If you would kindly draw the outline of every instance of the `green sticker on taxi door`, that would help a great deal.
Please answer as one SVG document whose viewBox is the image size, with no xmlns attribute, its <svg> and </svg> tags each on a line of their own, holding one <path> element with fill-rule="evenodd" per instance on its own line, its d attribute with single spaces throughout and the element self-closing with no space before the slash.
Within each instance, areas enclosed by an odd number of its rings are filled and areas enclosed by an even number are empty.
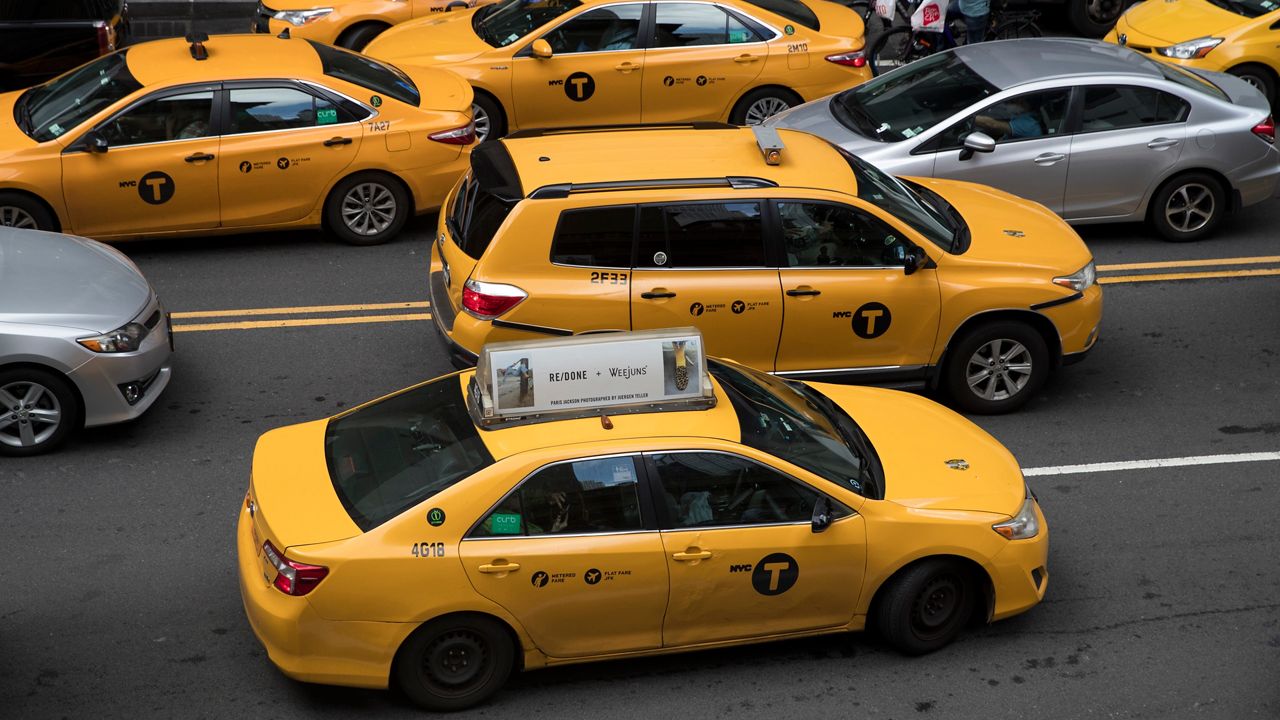
<svg viewBox="0 0 1280 720">
<path fill-rule="evenodd" d="M 338 120 L 337 110 L 334 108 L 321 108 L 316 111 L 316 121 L 317 125 L 335 124 Z"/>
<path fill-rule="evenodd" d="M 522 519 L 520 514 L 508 513 L 495 513 L 490 516 L 490 532 L 494 535 L 519 535 L 522 531 Z"/>
</svg>

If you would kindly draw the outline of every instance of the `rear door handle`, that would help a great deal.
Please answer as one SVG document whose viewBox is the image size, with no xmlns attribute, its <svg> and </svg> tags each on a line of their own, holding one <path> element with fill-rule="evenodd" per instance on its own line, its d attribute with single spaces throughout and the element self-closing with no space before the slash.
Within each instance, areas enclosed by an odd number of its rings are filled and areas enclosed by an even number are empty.
<svg viewBox="0 0 1280 720">
<path fill-rule="evenodd" d="M 640 69 L 641 65 L 629 62 L 618 63 L 615 67 L 615 69 L 625 74 Z"/>
<path fill-rule="evenodd" d="M 742 64 L 752 63 L 758 60 L 759 56 L 748 54 L 744 54 L 734 58 L 734 62 Z"/>
<path fill-rule="evenodd" d="M 1149 149 L 1162 150 L 1176 146 L 1180 141 L 1176 139 L 1166 138 L 1156 138 L 1146 144 Z"/>
<path fill-rule="evenodd" d="M 1050 166 L 1065 159 L 1067 155 L 1059 153 L 1044 153 L 1035 157 L 1033 160 L 1036 164 L 1044 166 Z"/>
<path fill-rule="evenodd" d="M 327 147 L 341 145 L 348 145 L 352 143 L 352 139 L 347 137 L 334 137 L 324 141 L 323 145 Z"/>
<path fill-rule="evenodd" d="M 646 299 L 675 298 L 676 293 L 664 290 L 659 288 L 651 291 L 642 292 L 640 297 Z"/>
<path fill-rule="evenodd" d="M 802 296 L 816 296 L 821 294 L 821 291 L 812 288 L 801 286 L 803 287 L 787 290 L 786 294 L 793 297 Z"/>
<path fill-rule="evenodd" d="M 712 557 L 712 552 L 703 550 L 701 551 L 690 552 L 688 551 L 674 553 L 671 559 L 682 562 L 687 562 L 708 559 Z"/>
<path fill-rule="evenodd" d="M 477 570 L 482 573 L 489 574 L 503 574 L 515 571 L 521 568 L 518 563 L 506 563 L 504 564 L 483 564 L 478 566 Z"/>
<path fill-rule="evenodd" d="M 203 153 L 196 153 L 184 158 L 185 162 L 192 163 L 211 160 L 215 157 L 213 154 Z"/>
</svg>

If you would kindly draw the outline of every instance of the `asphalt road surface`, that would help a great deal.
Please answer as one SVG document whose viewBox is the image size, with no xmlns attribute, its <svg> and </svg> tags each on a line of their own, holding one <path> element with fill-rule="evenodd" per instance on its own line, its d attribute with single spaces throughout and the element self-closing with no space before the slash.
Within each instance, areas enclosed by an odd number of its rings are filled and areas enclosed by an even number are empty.
<svg viewBox="0 0 1280 720">
<path fill-rule="evenodd" d="M 1045 603 L 1023 616 L 971 632 L 941 653 L 904 659 L 864 634 L 533 672 L 517 678 L 494 701 L 464 717 L 559 718 L 747 717 L 1238 718 L 1280 716 L 1280 533 L 1280 460 L 1156 468 L 1060 467 L 1098 463 L 1280 451 L 1280 246 L 1274 229 L 1280 202 L 1244 211 L 1215 239 L 1191 245 L 1166 245 L 1136 225 L 1084 229 L 1107 281 L 1104 339 L 1085 363 L 1067 369 L 1022 413 L 977 420 L 1037 473 L 1030 477 L 1051 524 L 1050 588 Z M 148 242 L 126 246 L 181 323 L 173 382 L 151 413 L 131 425 L 89 431 L 54 456 L 0 460 L 0 711 L 4 718 L 419 716 L 404 699 L 392 693 L 311 686 L 288 680 L 272 667 L 245 622 L 234 571 L 233 526 L 245 492 L 254 440 L 271 427 L 320 417 L 451 369 L 427 316 L 426 270 L 433 218 L 423 218 L 398 242 L 375 248 L 347 248 L 313 233 Z"/>
</svg>

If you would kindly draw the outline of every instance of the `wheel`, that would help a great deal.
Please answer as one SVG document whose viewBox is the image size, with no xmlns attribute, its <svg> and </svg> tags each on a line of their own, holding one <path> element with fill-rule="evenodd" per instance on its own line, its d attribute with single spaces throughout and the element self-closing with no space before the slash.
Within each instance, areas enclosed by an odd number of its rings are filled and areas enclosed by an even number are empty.
<svg viewBox="0 0 1280 720">
<path fill-rule="evenodd" d="M 1085 37 L 1100 38 L 1113 28 L 1128 4 L 1122 0 L 1067 0 L 1066 11 L 1068 22 L 1076 32 Z"/>
<path fill-rule="evenodd" d="M 1253 86 L 1261 92 L 1270 104 L 1274 104 L 1276 88 L 1276 77 L 1270 69 L 1262 65 L 1251 63 L 1247 63 L 1228 69 L 1229 73 L 1238 77 Z"/>
<path fill-rule="evenodd" d="M 937 33 L 914 33 L 910 27 L 905 26 L 890 29 L 881 35 L 872 46 L 870 62 L 873 74 L 877 76 L 891 71 L 901 66 L 931 54 L 937 50 L 941 34 Z M 936 34 L 938 38 L 928 37 Z"/>
<path fill-rule="evenodd" d="M 7 192 L 0 192 L 0 226 L 38 230 L 57 231 L 57 224 L 55 218 L 42 204 L 29 196 L 21 193 Z"/>
<path fill-rule="evenodd" d="M 998 40 L 1040 38 L 1043 34 L 1037 24 L 1031 19 L 1018 18 L 1004 21 L 997 25 L 991 33 L 993 37 L 991 39 Z"/>
<path fill-rule="evenodd" d="M 1050 370 L 1050 360 L 1045 340 L 1035 329 L 1023 322 L 999 321 L 981 325 L 965 334 L 948 352 L 949 359 L 944 370 L 944 382 L 948 394 L 963 411 L 979 414 L 999 414 L 1018 409 L 1042 386 Z"/>
<path fill-rule="evenodd" d="M 397 657 L 395 672 L 400 687 L 413 702 L 430 711 L 455 711 L 468 708 L 487 700 L 503 686 L 513 669 L 515 648 L 506 630 L 494 620 L 477 615 L 446 618 L 428 623 L 417 630 L 405 643 Z"/>
<path fill-rule="evenodd" d="M 377 23 L 366 23 L 349 28 L 340 34 L 335 44 L 340 47 L 359 52 L 376 37 L 386 30 L 388 26 Z"/>
<path fill-rule="evenodd" d="M 1172 242 L 1186 242 L 1198 240 L 1212 233 L 1221 221 L 1226 211 L 1226 193 L 1220 182 L 1214 177 L 1204 173 L 1190 172 L 1175 177 L 1160 188 L 1152 198 L 1149 213 L 1149 220 L 1156 231 L 1166 240 Z"/>
<path fill-rule="evenodd" d="M 79 400 L 68 380 L 55 373 L 35 368 L 18 368 L 0 372 L 0 455 L 15 456 L 29 456 L 51 451 L 67 440 L 77 427 L 80 414 Z"/>
<path fill-rule="evenodd" d="M 737 125 L 759 125 L 767 119 L 801 103 L 800 99 L 786 89 L 773 87 L 757 88 L 748 93 L 738 101 L 730 115 L 730 123 Z"/>
<path fill-rule="evenodd" d="M 325 227 L 329 232 L 347 244 L 364 246 L 382 244 L 397 235 L 407 221 L 412 209 L 409 196 L 401 184 L 388 175 L 374 172 L 366 172 L 352 175 L 339 182 L 331 192 L 325 206 Z"/>
<path fill-rule="evenodd" d="M 502 138 L 506 133 L 506 126 L 504 113 L 498 103 L 489 96 L 480 92 L 476 92 L 473 99 L 472 110 L 476 131 L 477 143 L 482 143 L 491 138 Z"/>
<path fill-rule="evenodd" d="M 972 615 L 975 599 L 975 590 L 968 573 L 954 562 L 932 558 L 911 567 L 900 575 L 878 600 L 876 611 L 876 627 L 884 638 L 899 651 L 908 655 L 922 655 L 938 650 L 953 641 Z"/>
</svg>

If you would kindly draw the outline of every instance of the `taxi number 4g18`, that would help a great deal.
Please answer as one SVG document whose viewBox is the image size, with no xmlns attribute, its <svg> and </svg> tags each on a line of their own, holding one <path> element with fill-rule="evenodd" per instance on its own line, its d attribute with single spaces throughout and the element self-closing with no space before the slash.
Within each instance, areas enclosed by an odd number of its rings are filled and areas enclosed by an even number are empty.
<svg viewBox="0 0 1280 720">
<path fill-rule="evenodd" d="M 414 544 L 411 550 L 411 555 L 421 558 L 445 557 L 445 544 L 442 542 L 429 543 L 425 542 Z"/>
</svg>

